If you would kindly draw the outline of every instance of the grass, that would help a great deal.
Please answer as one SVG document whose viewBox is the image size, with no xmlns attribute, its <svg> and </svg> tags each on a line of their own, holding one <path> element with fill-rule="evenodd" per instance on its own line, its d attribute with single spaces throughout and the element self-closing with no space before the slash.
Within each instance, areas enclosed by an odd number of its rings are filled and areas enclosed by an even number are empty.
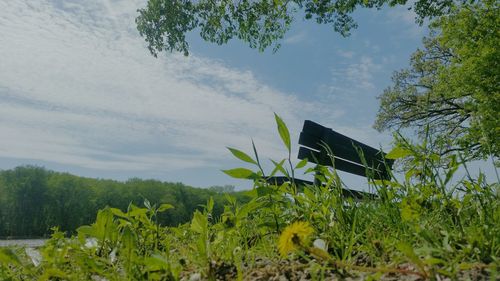
<svg viewBox="0 0 500 281">
<path fill-rule="evenodd" d="M 252 201 L 242 204 L 227 194 L 225 209 L 220 217 L 212 216 L 214 203 L 209 199 L 203 211 L 196 211 L 190 223 L 174 227 L 166 227 L 156 223 L 157 214 L 176 207 L 166 204 L 157 206 L 145 201 L 143 207 L 130 205 L 127 212 L 112 208 L 101 209 L 93 225 L 79 227 L 77 235 L 66 239 L 56 228 L 51 238 L 44 246 L 37 249 L 41 257 L 39 263 L 23 248 L 0 248 L 0 280 L 266 280 L 284 278 L 289 280 L 312 279 L 393 280 L 397 279 L 418 280 L 497 280 L 500 261 L 500 216 L 499 183 L 488 184 L 482 175 L 476 178 L 469 176 L 453 181 L 453 176 L 459 167 L 468 165 L 457 156 L 450 156 L 446 159 L 422 152 L 421 147 L 406 144 L 398 145 L 388 156 L 397 159 L 407 159 L 405 181 L 370 181 L 373 188 L 378 191 L 379 199 L 359 201 L 341 196 L 342 182 L 334 170 L 324 167 L 325 186 L 306 186 L 300 193 L 294 184 L 288 183 L 281 186 L 269 185 L 254 146 L 255 157 L 251 157 L 239 150 L 229 149 L 236 157 L 254 166 L 255 170 L 240 168 L 225 171 L 232 176 L 253 179 Z M 304 167 L 303 162 L 293 166 L 289 156 L 283 160 L 275 162 L 274 174 L 278 171 L 290 176 L 296 174 Z M 277 116 L 278 129 L 286 147 L 290 152 L 288 129 Z"/>
</svg>

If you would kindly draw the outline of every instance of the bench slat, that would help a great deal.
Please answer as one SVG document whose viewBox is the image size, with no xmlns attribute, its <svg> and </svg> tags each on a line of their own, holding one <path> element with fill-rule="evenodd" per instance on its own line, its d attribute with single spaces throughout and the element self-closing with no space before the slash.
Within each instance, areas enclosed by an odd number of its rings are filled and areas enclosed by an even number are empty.
<svg viewBox="0 0 500 281">
<path fill-rule="evenodd" d="M 335 143 L 335 136 L 327 135 L 326 139 L 322 140 L 316 137 L 303 132 L 299 135 L 299 144 L 318 151 L 326 151 L 323 146 L 326 145 L 328 146 L 336 157 L 340 158 L 357 163 L 362 163 L 361 159 L 359 156 L 352 143 L 347 146 L 341 144 Z M 383 159 L 381 153 L 377 150 L 375 154 L 373 152 L 364 150 L 361 148 L 363 151 L 364 157 L 367 163 L 383 163 Z"/>
<path fill-rule="evenodd" d="M 377 195 L 370 193 L 362 191 L 360 191 L 352 189 L 342 188 L 341 192 L 344 197 L 351 197 L 355 199 L 373 199 L 377 198 Z M 283 176 L 276 176 L 265 180 L 270 184 L 279 186 L 287 182 L 291 182 L 291 179 L 287 177 Z M 294 179 L 295 182 L 301 190 L 307 185 L 314 185 L 314 182 L 300 179 Z"/>
<path fill-rule="evenodd" d="M 334 166 L 335 166 L 336 169 L 350 173 L 366 177 L 367 176 L 366 169 L 364 166 L 335 157 L 334 161 L 335 161 L 334 165 L 333 164 L 330 157 L 326 156 L 322 157 L 324 154 L 314 150 L 304 147 L 299 148 L 298 158 L 303 159 L 307 158 L 309 163 L 310 162 L 326 166 Z M 379 162 L 378 161 L 379 165 L 375 165 L 368 168 L 373 174 L 375 179 L 388 179 L 388 174 L 385 170 L 385 166 L 382 165 L 384 164 Z"/>
<path fill-rule="evenodd" d="M 385 153 L 332 130 L 319 124 L 309 120 L 305 120 L 302 132 L 300 133 L 299 142 L 300 146 L 298 156 L 299 159 L 306 159 L 310 162 L 325 166 L 331 166 L 338 170 L 365 177 L 369 175 L 375 179 L 390 179 L 390 170 L 394 161 L 389 159 L 385 159 Z M 343 195 L 358 198 L 367 198 L 366 195 L 371 198 L 375 198 L 376 195 L 345 189 L 343 189 Z M 267 182 L 271 184 L 283 184 L 291 179 L 281 176 L 268 178 Z M 295 184 L 303 186 L 314 183 L 298 179 L 294 179 Z M 362 152 L 364 160 L 362 161 L 358 152 L 359 148 Z M 362 162 L 366 162 L 367 168 Z"/>
<path fill-rule="evenodd" d="M 331 148 L 335 155 L 341 158 L 358 163 L 361 163 L 359 156 L 353 148 L 358 147 L 362 149 L 365 159 L 369 162 L 373 162 L 374 159 L 382 162 L 385 155 L 384 153 L 372 147 L 350 138 L 314 122 L 307 119 L 304 123 L 303 130 L 299 139 L 299 144 L 304 145 L 319 151 L 324 150 L 321 146 L 322 142 L 326 143 L 327 146 Z"/>
<path fill-rule="evenodd" d="M 348 147 L 342 146 L 338 146 L 335 144 L 330 143 L 331 150 L 333 154 L 336 159 L 338 158 L 352 162 L 363 166 L 363 162 L 358 154 L 357 150 L 355 150 L 353 146 Z M 385 159 L 385 164 L 382 156 L 382 152 L 379 152 L 375 155 L 363 151 L 364 158 L 368 166 L 373 167 L 378 170 L 385 170 L 385 165 L 392 166 L 393 160 Z M 323 145 L 317 144 L 322 142 L 315 137 L 302 132 L 299 138 L 299 144 L 313 150 L 321 152 L 326 154 L 326 151 Z"/>
</svg>

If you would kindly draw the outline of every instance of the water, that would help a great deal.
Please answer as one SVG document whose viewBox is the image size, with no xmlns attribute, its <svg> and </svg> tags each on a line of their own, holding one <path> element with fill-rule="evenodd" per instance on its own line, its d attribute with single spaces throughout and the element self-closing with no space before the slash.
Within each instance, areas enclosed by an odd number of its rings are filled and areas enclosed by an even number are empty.
<svg viewBox="0 0 500 281">
<path fill-rule="evenodd" d="M 10 240 L 0 240 L 0 247 L 15 246 L 32 247 L 39 247 L 43 245 L 47 239 L 14 239 Z"/>
</svg>

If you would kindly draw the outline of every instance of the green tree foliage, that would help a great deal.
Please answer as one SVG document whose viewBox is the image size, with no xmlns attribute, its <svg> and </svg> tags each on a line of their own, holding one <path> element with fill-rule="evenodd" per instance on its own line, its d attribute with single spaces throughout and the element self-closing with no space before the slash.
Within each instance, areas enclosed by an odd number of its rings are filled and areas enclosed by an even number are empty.
<svg viewBox="0 0 500 281">
<path fill-rule="evenodd" d="M 213 191 L 217 193 L 231 193 L 235 191 L 235 186 L 231 185 L 226 185 L 222 186 L 213 186 L 209 187 L 209 190 Z"/>
<path fill-rule="evenodd" d="M 78 177 L 67 173 L 60 173 L 49 171 L 39 167 L 26 166 L 0 172 L 0 237 L 13 236 L 17 237 L 26 236 L 44 236 L 51 233 L 51 228 L 57 226 L 59 230 L 72 233 L 80 226 L 92 222 L 99 210 L 107 206 L 126 210 L 132 202 L 135 206 L 142 206 L 145 200 L 156 206 L 165 203 L 173 205 L 173 209 L 158 214 L 157 219 L 159 224 L 173 226 L 189 221 L 195 211 L 211 197 L 215 200 L 214 215 L 219 216 L 223 211 L 224 194 L 217 191 L 190 187 L 179 183 L 171 183 L 152 180 L 131 179 L 125 182 Z M 247 196 L 242 193 L 230 193 L 241 202 L 245 202 L 249 200 Z"/>
<path fill-rule="evenodd" d="M 43 216 L 44 206 L 38 203 L 45 201 L 47 197 L 47 173 L 42 169 L 38 168 L 22 169 L 23 168 L 4 172 L 0 182 L 1 212 L 3 217 L 0 221 L 4 230 L 16 229 L 20 233 L 30 233 L 36 236 L 44 234 L 44 225 Z"/>
<path fill-rule="evenodd" d="M 500 154 L 500 76 L 500 6 L 498 2 L 488 0 L 478 4 L 465 5 L 452 10 L 450 14 L 442 17 L 431 24 L 431 36 L 424 39 L 424 48 L 415 52 L 411 59 L 410 68 L 394 73 L 392 86 L 386 89 L 380 98 L 381 105 L 374 127 L 380 130 L 414 127 L 422 138 L 431 133 L 437 141 L 436 147 L 442 155 L 456 150 L 467 152 L 471 158 L 479 158 L 492 155 L 498 158 Z"/>
<path fill-rule="evenodd" d="M 314 19 L 318 24 L 331 24 L 334 30 L 344 36 L 349 36 L 351 29 L 358 27 L 351 15 L 357 8 L 380 8 L 385 5 L 394 6 L 407 4 L 408 0 L 271 0 L 243 0 L 239 1 L 229 0 L 216 1 L 212 0 L 149 0 L 146 8 L 138 9 L 139 15 L 136 20 L 138 30 L 147 42 L 150 52 L 155 56 L 161 51 L 178 51 L 188 55 L 189 45 L 186 39 L 186 34 L 196 29 L 204 40 L 221 45 L 227 43 L 230 39 L 237 38 L 249 44 L 250 48 L 257 48 L 261 51 L 273 45 L 275 51 L 279 48 L 279 40 L 284 37 L 295 17 L 303 15 L 307 19 Z M 459 1 L 447 0 L 416 0 L 412 7 L 417 15 L 416 21 L 422 23 L 424 18 L 432 18 L 449 12 L 454 2 L 475 2 L 463 0 Z"/>
</svg>

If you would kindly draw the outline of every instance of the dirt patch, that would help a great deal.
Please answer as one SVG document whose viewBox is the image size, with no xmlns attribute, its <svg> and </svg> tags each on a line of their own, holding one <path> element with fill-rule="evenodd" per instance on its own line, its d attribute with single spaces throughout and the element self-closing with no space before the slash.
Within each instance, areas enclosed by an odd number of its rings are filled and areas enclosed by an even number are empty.
<svg viewBox="0 0 500 281">
<path fill-rule="evenodd" d="M 252 281 L 288 281 L 327 280 L 325 281 L 336 280 L 357 281 L 371 279 L 385 281 L 418 281 L 427 279 L 415 274 L 379 273 L 363 272 L 338 268 L 324 267 L 314 261 L 288 260 L 275 261 L 262 259 L 257 259 L 251 264 L 246 264 L 243 269 L 243 280 Z M 484 269 L 478 268 L 474 268 L 469 270 L 460 272 L 456 278 L 436 273 L 428 277 L 429 280 L 449 281 L 456 280 L 493 280 L 491 274 Z M 238 274 L 236 266 L 222 262 L 211 262 L 209 274 L 217 280 L 237 280 Z M 208 280 L 198 273 L 186 274 L 184 280 L 197 281 Z M 417 272 L 417 269 L 410 264 L 401 264 L 398 269 Z"/>
</svg>

